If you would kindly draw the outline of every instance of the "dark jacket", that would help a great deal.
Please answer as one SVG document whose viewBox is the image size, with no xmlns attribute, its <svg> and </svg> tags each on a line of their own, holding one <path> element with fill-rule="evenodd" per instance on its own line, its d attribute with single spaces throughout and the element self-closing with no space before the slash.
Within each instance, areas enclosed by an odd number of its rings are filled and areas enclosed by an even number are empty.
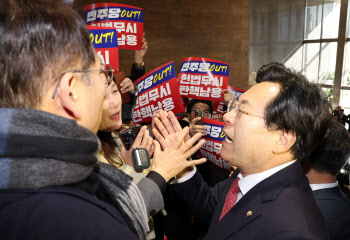
<svg viewBox="0 0 350 240">
<path fill-rule="evenodd" d="M 319 205 L 328 225 L 329 233 L 329 240 L 343 240 L 350 239 L 350 199 L 343 194 L 339 186 L 338 187 L 322 189 L 314 191 L 314 195 L 318 201 Z"/>
<path fill-rule="evenodd" d="M 24 239 L 28 240 L 33 239 L 57 240 L 68 239 L 137 239 L 136 235 L 130 231 L 125 221 L 118 210 L 107 203 L 102 201 L 87 193 L 82 189 L 66 187 L 50 187 L 34 190 L 0 190 L 0 225 L 1 239 L 9 239 L 13 240 L 20 239 Z"/>
<path fill-rule="evenodd" d="M 131 101 L 122 105 L 122 120 L 127 123 L 131 121 L 133 109 L 136 103 L 137 98 L 134 94 L 130 93 L 130 97 Z M 145 68 L 144 66 L 140 67 L 133 64 L 132 67 L 131 74 L 129 78 L 134 82 L 145 74 Z"/>
<path fill-rule="evenodd" d="M 226 239 L 242 239 L 249 240 L 262 239 L 266 240 L 277 239 L 328 239 L 328 234 L 325 222 L 320 210 L 317 205 L 307 179 L 302 172 L 300 164 L 296 162 L 272 175 L 255 186 L 239 200 L 235 206 L 219 221 L 218 220 L 226 198 L 227 193 L 234 180 L 238 176 L 238 171 L 230 178 L 218 184 L 213 188 L 209 188 L 203 181 L 198 172 L 189 180 L 183 183 L 173 185 L 174 190 L 183 197 L 192 210 L 193 210 L 200 216 L 203 221 L 210 221 L 210 225 L 208 233 L 204 239 L 213 239 L 217 240 Z"/>
</svg>

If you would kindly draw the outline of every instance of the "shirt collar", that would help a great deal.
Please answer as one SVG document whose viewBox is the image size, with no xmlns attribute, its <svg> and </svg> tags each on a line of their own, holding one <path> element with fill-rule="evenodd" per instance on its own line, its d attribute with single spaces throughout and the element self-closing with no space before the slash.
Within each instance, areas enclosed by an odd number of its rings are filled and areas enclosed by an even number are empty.
<svg viewBox="0 0 350 240">
<path fill-rule="evenodd" d="M 338 182 L 334 182 L 336 183 L 332 183 L 316 184 L 310 184 L 311 189 L 314 191 L 327 188 L 332 188 L 338 186 Z"/>
<path fill-rule="evenodd" d="M 256 185 L 265 179 L 269 177 L 275 173 L 292 164 L 297 161 L 295 160 L 294 160 L 278 166 L 265 171 L 260 173 L 249 175 L 245 177 L 244 177 L 240 172 L 237 177 L 241 179 L 238 182 L 242 195 L 244 195 L 251 189 Z"/>
</svg>

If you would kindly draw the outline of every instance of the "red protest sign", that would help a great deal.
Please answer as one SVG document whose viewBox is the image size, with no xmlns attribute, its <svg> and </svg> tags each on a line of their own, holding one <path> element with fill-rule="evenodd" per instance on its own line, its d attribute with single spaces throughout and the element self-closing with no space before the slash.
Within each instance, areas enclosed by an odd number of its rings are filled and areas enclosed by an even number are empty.
<svg viewBox="0 0 350 240">
<path fill-rule="evenodd" d="M 179 113 L 184 112 L 184 109 L 179 91 L 179 87 L 176 78 L 175 70 L 173 61 L 162 66 L 157 68 L 138 79 L 135 83 L 138 87 L 139 93 L 135 107 L 133 113 L 133 123 L 143 123 L 148 122 L 152 120 L 153 113 L 160 109 L 167 111 L 172 111 L 176 114 Z"/>
<path fill-rule="evenodd" d="M 206 158 L 209 162 L 220 168 L 222 168 L 228 171 L 232 170 L 230 165 L 222 159 L 220 155 L 220 151 L 222 146 L 222 141 L 225 139 L 226 135 L 223 131 L 223 127 L 226 125 L 225 123 L 209 119 L 203 118 L 203 124 L 206 128 L 206 134 L 204 138 L 205 140 L 205 145 L 204 145 L 200 148 L 199 153 L 202 157 Z"/>
<path fill-rule="evenodd" d="M 99 3 L 97 4 L 92 4 L 84 6 L 84 17 L 85 23 L 89 26 L 107 27 L 111 27 L 115 28 L 118 33 L 118 44 L 120 49 L 141 50 L 142 46 L 143 26 L 143 9 L 132 6 L 122 4 L 110 3 Z"/>
<path fill-rule="evenodd" d="M 99 56 L 102 62 L 103 63 L 111 66 L 115 71 L 115 73 L 120 71 L 119 70 L 119 57 L 118 46 L 117 33 L 115 29 L 113 28 L 90 27 L 89 27 L 88 27 L 90 34 L 89 33 L 90 40 L 94 47 L 97 55 Z"/>
<path fill-rule="evenodd" d="M 228 90 L 232 95 L 232 99 L 236 101 L 237 99 L 238 101 L 239 96 L 243 94 L 245 91 L 238 88 L 232 87 L 233 86 L 228 86 Z M 223 113 L 223 110 L 224 102 L 222 101 L 218 102 L 214 102 L 214 112 L 221 113 Z"/>
<path fill-rule="evenodd" d="M 188 57 L 183 60 L 180 71 L 178 76 L 180 91 L 182 97 L 192 98 L 211 101 L 223 101 L 223 95 L 222 90 L 227 89 L 228 83 L 229 69 L 229 65 L 226 63 L 211 59 L 206 58 L 194 57 Z"/>
</svg>

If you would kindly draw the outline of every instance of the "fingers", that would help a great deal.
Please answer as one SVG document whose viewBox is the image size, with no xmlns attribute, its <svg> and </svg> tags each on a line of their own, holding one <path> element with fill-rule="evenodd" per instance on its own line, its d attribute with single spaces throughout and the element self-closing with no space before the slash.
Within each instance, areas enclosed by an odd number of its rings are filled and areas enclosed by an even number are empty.
<svg viewBox="0 0 350 240">
<path fill-rule="evenodd" d="M 142 139 L 142 141 L 140 145 L 141 148 L 146 148 L 148 150 L 147 148 L 149 140 L 150 136 L 149 138 L 149 133 L 148 128 L 144 133 Z"/>
<path fill-rule="evenodd" d="M 143 136 L 146 130 L 148 134 L 148 131 L 146 126 L 143 126 L 137 136 L 132 146 L 134 148 L 136 148 L 140 146 L 142 141 Z"/>
<path fill-rule="evenodd" d="M 157 111 L 153 113 L 152 118 L 152 129 L 156 128 L 155 123 L 154 122 L 155 118 L 159 118 L 159 112 L 162 110 L 157 110 Z"/>
<path fill-rule="evenodd" d="M 188 156 L 186 158 L 191 156 L 192 155 L 197 151 L 205 144 L 205 140 L 203 139 L 201 139 L 195 146 L 194 144 L 203 136 L 199 133 L 198 133 L 184 143 L 181 147 L 182 150 L 185 151 Z"/>
<path fill-rule="evenodd" d="M 207 160 L 205 158 L 201 158 L 201 159 L 189 161 L 187 161 L 185 165 L 187 166 L 185 167 L 190 167 L 201 164 L 205 163 Z"/>
<path fill-rule="evenodd" d="M 153 154 L 154 150 L 153 138 L 152 140 L 151 138 L 151 142 L 150 149 L 148 150 L 149 154 L 150 159 L 151 158 Z"/>
<path fill-rule="evenodd" d="M 169 120 L 168 115 L 169 114 L 165 112 L 161 112 L 160 115 L 160 117 L 165 128 L 169 135 L 170 134 L 175 133 L 175 131 L 172 124 Z M 163 136 L 165 137 L 164 134 Z"/>
<path fill-rule="evenodd" d="M 169 118 L 175 132 L 180 132 L 182 129 L 180 124 L 179 123 L 179 122 L 176 117 L 172 111 L 169 111 L 168 114 L 168 118 Z"/>
<path fill-rule="evenodd" d="M 190 123 L 190 125 L 195 125 L 196 122 L 201 120 L 201 117 L 197 117 L 193 119 Z"/>
<path fill-rule="evenodd" d="M 127 78 L 125 78 L 121 83 L 120 85 L 121 87 L 120 91 L 123 93 L 131 91 L 133 91 L 134 87 L 133 83 L 132 83 L 131 79 Z"/>
<path fill-rule="evenodd" d="M 166 138 L 169 134 L 169 133 L 166 128 L 165 128 L 163 124 L 159 119 L 160 118 L 155 118 L 154 121 L 156 128 L 162 136 L 164 138 Z"/>
<path fill-rule="evenodd" d="M 222 91 L 223 93 L 227 93 L 228 91 L 228 89 L 223 89 Z"/>
<path fill-rule="evenodd" d="M 156 158 L 159 154 L 161 151 L 159 142 L 157 140 L 153 140 L 154 152 L 154 157 L 156 160 Z M 156 161 L 155 160 L 153 166 L 154 165 L 156 165 Z"/>
<path fill-rule="evenodd" d="M 201 136 L 205 136 L 206 134 L 206 130 L 205 126 L 201 125 L 191 125 L 190 127 L 190 131 L 193 136 L 194 134 L 199 133 L 203 135 Z"/>
</svg>

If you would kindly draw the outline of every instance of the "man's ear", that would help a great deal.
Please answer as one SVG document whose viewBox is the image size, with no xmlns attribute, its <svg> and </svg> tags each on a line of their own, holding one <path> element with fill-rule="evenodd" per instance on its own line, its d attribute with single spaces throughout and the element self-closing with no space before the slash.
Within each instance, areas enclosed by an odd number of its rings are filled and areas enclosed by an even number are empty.
<svg viewBox="0 0 350 240">
<path fill-rule="evenodd" d="M 276 154 L 280 154 L 288 152 L 294 144 L 296 140 L 296 136 L 294 132 L 292 131 L 287 131 L 281 130 L 279 131 L 278 132 L 278 139 L 274 147 L 274 148 L 273 152 Z"/>
<path fill-rule="evenodd" d="M 63 75 L 61 79 L 59 90 L 57 96 L 59 99 L 61 106 L 62 110 L 72 118 L 77 119 L 81 118 L 81 116 L 78 105 L 79 94 L 79 82 L 73 73 L 68 72 Z"/>
</svg>

